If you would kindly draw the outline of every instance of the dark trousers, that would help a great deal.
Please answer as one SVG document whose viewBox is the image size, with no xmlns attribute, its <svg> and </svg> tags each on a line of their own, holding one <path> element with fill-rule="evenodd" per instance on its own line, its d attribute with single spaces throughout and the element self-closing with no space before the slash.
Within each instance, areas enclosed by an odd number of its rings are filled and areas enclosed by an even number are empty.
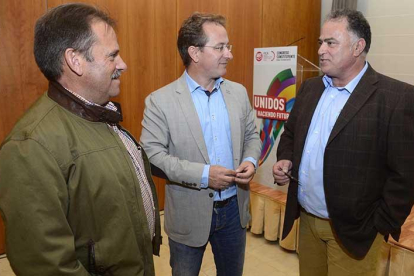
<svg viewBox="0 0 414 276">
<path fill-rule="evenodd" d="M 243 272 L 244 259 L 245 255 L 246 237 L 246 229 L 241 227 L 237 201 L 237 197 L 233 197 L 226 206 L 219 208 L 214 208 L 213 213 L 209 239 L 214 256 L 217 272 L 217 276 L 241 276 Z M 199 275 L 202 261 L 205 250 L 207 244 L 200 247 L 191 247 L 174 241 L 169 238 L 170 254 L 170 264 L 172 268 L 172 276 L 195 276 Z"/>
</svg>

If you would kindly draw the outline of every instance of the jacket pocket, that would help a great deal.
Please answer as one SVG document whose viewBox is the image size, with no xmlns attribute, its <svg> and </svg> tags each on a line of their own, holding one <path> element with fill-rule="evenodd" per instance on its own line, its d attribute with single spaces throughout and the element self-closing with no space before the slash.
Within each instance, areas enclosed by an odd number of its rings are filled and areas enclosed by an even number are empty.
<svg viewBox="0 0 414 276">
<path fill-rule="evenodd" d="M 103 265 L 97 265 L 96 262 L 96 258 L 95 243 L 91 238 L 88 243 L 88 272 L 89 272 L 91 276 L 110 276 L 113 274 L 109 271 L 109 267 L 107 270 Z"/>
<path fill-rule="evenodd" d="M 92 275 L 99 275 L 97 274 L 96 273 L 96 268 L 95 251 L 95 243 L 91 238 L 88 243 L 88 272 Z"/>
</svg>

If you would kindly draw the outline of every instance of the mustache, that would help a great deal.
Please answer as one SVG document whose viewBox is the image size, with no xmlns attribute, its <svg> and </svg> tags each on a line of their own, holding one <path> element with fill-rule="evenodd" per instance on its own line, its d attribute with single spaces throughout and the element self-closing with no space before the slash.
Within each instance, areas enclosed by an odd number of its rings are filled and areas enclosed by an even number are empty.
<svg viewBox="0 0 414 276">
<path fill-rule="evenodd" d="M 119 69 L 115 70 L 115 72 L 111 75 L 111 79 L 117 79 L 121 76 L 122 72 L 122 70 Z"/>
</svg>

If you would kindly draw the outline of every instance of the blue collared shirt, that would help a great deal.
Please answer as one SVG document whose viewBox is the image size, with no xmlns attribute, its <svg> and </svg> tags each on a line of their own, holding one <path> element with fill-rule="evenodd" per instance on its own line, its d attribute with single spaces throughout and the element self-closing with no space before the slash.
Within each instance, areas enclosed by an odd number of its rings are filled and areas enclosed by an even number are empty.
<svg viewBox="0 0 414 276">
<path fill-rule="evenodd" d="M 227 109 L 222 92 L 219 85 L 223 82 L 223 77 L 216 80 L 214 87 L 209 97 L 205 93 L 206 89 L 202 87 L 185 72 L 187 84 L 198 115 L 203 133 L 204 140 L 207 148 L 210 164 L 205 165 L 202 176 L 201 183 L 201 188 L 207 188 L 210 165 L 218 165 L 230 169 L 234 169 L 232 146 L 230 124 Z M 221 193 L 215 192 L 214 197 L 214 201 L 222 200 L 234 196 L 237 192 L 236 187 L 233 183 L 228 189 L 221 191 Z M 252 158 L 247 158 L 243 161 L 247 160 L 256 165 L 256 161 Z"/>
<path fill-rule="evenodd" d="M 319 101 L 312 118 L 311 124 L 309 128 L 305 144 L 299 169 L 299 179 L 300 185 L 298 189 L 298 199 L 301 206 L 308 212 L 322 218 L 329 218 L 329 214 L 327 209 L 323 184 L 324 156 L 325 148 L 331 132 L 342 109 L 362 77 L 368 68 L 368 62 L 357 76 L 344 87 L 335 87 L 331 78 L 326 75 L 323 78 L 325 89 Z"/>
</svg>

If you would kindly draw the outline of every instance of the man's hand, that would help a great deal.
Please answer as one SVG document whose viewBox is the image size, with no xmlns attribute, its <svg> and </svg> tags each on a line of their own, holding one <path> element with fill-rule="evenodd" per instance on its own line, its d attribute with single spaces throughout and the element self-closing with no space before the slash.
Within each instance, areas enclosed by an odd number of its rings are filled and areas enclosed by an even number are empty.
<svg viewBox="0 0 414 276">
<path fill-rule="evenodd" d="M 291 170 L 292 166 L 292 162 L 289 160 L 281 160 L 277 162 L 276 162 L 273 167 L 273 175 L 275 184 L 281 185 L 282 186 L 288 184 L 289 184 L 290 179 L 289 178 L 285 173 L 287 173 Z"/>
<path fill-rule="evenodd" d="M 238 184 L 243 185 L 247 185 L 252 179 L 255 173 L 255 168 L 253 164 L 249 161 L 245 161 L 240 164 L 240 165 L 236 170 L 236 175 L 235 182 Z"/>
<path fill-rule="evenodd" d="M 209 187 L 214 189 L 217 190 L 223 190 L 229 187 L 230 184 L 235 181 L 236 173 L 236 171 L 228 169 L 224 167 L 216 165 L 212 165 L 211 167 L 210 165 L 209 176 Z"/>
</svg>

